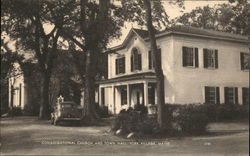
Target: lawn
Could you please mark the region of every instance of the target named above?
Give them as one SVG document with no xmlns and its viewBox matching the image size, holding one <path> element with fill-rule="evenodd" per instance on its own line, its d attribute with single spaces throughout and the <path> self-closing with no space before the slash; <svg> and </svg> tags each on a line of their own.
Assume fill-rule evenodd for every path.
<svg viewBox="0 0 250 156">
<path fill-rule="evenodd" d="M 248 122 L 238 122 L 216 123 L 210 124 L 208 128 L 209 134 L 201 136 L 178 137 L 144 140 L 129 140 L 115 136 L 108 132 L 109 126 L 106 124 L 98 126 L 91 126 L 85 127 L 64 125 L 60 126 L 54 126 L 49 124 L 49 121 L 40 121 L 33 117 L 16 117 L 12 118 L 5 118 L 1 119 L 1 155 L 81 155 L 157 155 L 163 155 L 167 154 L 172 155 L 248 155 L 249 149 L 249 127 Z"/>
</svg>

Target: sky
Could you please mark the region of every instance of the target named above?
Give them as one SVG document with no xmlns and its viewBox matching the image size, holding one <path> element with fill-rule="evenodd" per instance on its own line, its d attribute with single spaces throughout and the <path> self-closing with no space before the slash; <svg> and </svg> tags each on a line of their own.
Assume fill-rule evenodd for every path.
<svg viewBox="0 0 250 156">
<path fill-rule="evenodd" d="M 184 0 L 185 11 L 184 9 L 182 13 L 181 10 L 177 5 L 170 4 L 169 5 L 168 0 L 162 0 L 163 2 L 164 7 L 170 19 L 170 20 L 182 15 L 184 13 L 189 12 L 197 7 L 200 7 L 208 5 L 211 7 L 218 4 L 228 3 L 228 0 Z M 126 28 L 122 28 L 122 37 L 121 35 L 120 39 L 116 39 L 110 42 L 108 46 L 109 48 L 115 46 L 116 46 L 122 43 L 129 31 L 132 27 L 137 28 L 141 28 L 137 26 L 136 25 L 131 23 L 127 23 L 126 26 Z"/>
</svg>

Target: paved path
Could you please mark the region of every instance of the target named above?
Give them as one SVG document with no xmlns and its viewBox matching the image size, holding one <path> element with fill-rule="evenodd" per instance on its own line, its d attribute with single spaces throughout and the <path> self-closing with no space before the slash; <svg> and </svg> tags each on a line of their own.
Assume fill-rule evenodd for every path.
<svg viewBox="0 0 250 156">
<path fill-rule="evenodd" d="M 179 155 L 222 155 L 226 156 L 230 155 L 235 156 L 248 155 L 249 147 L 249 131 L 248 124 L 244 123 L 229 123 L 211 124 L 209 127 L 209 131 L 213 132 L 213 135 L 207 136 L 176 138 L 158 140 L 158 141 L 151 140 L 140 142 L 142 141 L 127 140 L 112 135 L 106 132 L 110 128 L 107 126 L 86 127 L 58 126 L 53 126 L 49 124 L 49 121 L 40 121 L 33 117 L 16 117 L 14 118 L 5 118 L 1 119 L 1 155 L 172 155 L 170 156 Z"/>
</svg>

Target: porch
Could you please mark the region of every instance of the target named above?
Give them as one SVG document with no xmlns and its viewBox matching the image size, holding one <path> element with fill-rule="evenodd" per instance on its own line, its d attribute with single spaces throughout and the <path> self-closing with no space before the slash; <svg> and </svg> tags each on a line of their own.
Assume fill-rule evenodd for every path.
<svg viewBox="0 0 250 156">
<path fill-rule="evenodd" d="M 101 106 L 107 107 L 110 114 L 117 114 L 123 109 L 127 109 L 130 107 L 134 108 L 133 107 L 138 104 L 141 104 L 147 107 L 149 107 L 156 104 L 157 99 L 156 90 L 156 82 L 155 75 L 151 73 L 143 73 L 139 74 L 135 74 L 128 77 L 127 75 L 125 80 L 124 78 L 126 77 L 122 77 L 101 81 L 100 80 L 98 90 L 96 90 L 96 102 Z"/>
</svg>

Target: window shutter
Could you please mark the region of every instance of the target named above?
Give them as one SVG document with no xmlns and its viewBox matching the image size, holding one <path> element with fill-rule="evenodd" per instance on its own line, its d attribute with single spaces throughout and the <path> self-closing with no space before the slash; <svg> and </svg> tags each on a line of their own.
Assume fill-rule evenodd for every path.
<svg viewBox="0 0 250 156">
<path fill-rule="evenodd" d="M 209 87 L 205 86 L 205 103 L 209 103 Z"/>
<path fill-rule="evenodd" d="M 123 57 L 122 60 L 122 73 L 125 73 L 125 57 Z"/>
<path fill-rule="evenodd" d="M 148 51 L 148 57 L 149 69 L 152 69 L 152 55 L 151 51 L 152 50 Z"/>
<path fill-rule="evenodd" d="M 198 67 L 199 65 L 199 61 L 198 56 L 199 58 L 198 53 L 198 48 L 195 48 L 195 67 Z"/>
<path fill-rule="evenodd" d="M 208 58 L 207 53 L 208 53 L 207 49 L 203 49 L 203 58 L 204 64 L 204 68 L 207 68 L 208 67 L 207 56 Z"/>
<path fill-rule="evenodd" d="M 241 70 L 244 70 L 244 53 L 240 53 L 240 60 L 241 66 Z"/>
<path fill-rule="evenodd" d="M 225 104 L 228 104 L 228 87 L 225 87 L 224 90 L 224 98 Z"/>
<path fill-rule="evenodd" d="M 162 61 L 161 53 L 161 49 L 160 48 L 158 49 L 159 55 L 160 66 L 162 69 L 162 62 L 161 59 Z"/>
<path fill-rule="evenodd" d="M 142 54 L 138 54 L 138 70 L 141 70 L 142 68 L 141 55 Z"/>
<path fill-rule="evenodd" d="M 216 87 L 216 103 L 219 104 L 220 104 L 220 92 L 219 87 Z"/>
<path fill-rule="evenodd" d="M 133 60 L 134 62 L 133 55 L 131 55 L 131 71 L 135 70 L 134 69 L 133 64 L 134 66 L 134 64 Z"/>
<path fill-rule="evenodd" d="M 184 68 L 186 65 L 186 54 L 187 48 L 186 47 L 182 47 L 182 60 Z"/>
<path fill-rule="evenodd" d="M 234 89 L 235 96 L 234 94 L 235 98 L 235 104 L 238 104 L 238 88 L 236 86 Z"/>
<path fill-rule="evenodd" d="M 218 66 L 218 50 L 215 50 L 215 67 L 217 70 Z"/>
<path fill-rule="evenodd" d="M 116 74 L 118 74 L 118 58 L 117 60 L 116 58 L 115 63 Z"/>
<path fill-rule="evenodd" d="M 249 88 L 242 88 L 242 99 L 243 105 L 249 105 Z"/>
</svg>

